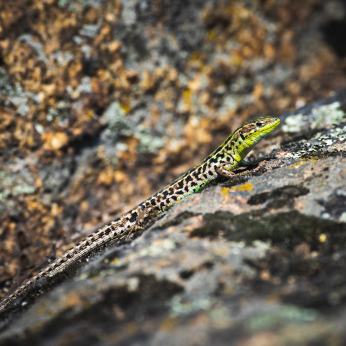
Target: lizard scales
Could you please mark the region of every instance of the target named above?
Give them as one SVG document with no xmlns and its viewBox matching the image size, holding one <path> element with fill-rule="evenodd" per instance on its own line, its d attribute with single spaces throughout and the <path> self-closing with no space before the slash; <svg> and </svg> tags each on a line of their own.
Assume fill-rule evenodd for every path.
<svg viewBox="0 0 346 346">
<path fill-rule="evenodd" d="M 271 117 L 259 117 L 247 122 L 237 129 L 212 153 L 196 166 L 128 212 L 118 219 L 106 225 L 84 239 L 51 263 L 36 275 L 31 278 L 0 302 L 0 311 L 4 310 L 8 305 L 18 297 L 24 294 L 28 287 L 43 277 L 50 277 L 64 270 L 77 261 L 101 246 L 109 242 L 114 242 L 126 238 L 135 230 L 142 227 L 148 220 L 165 211 L 177 201 L 199 191 L 208 185 L 211 181 L 216 179 L 218 175 L 229 177 L 235 174 L 231 172 L 240 165 L 244 165 L 253 164 L 243 160 L 245 157 L 260 140 L 275 129 L 281 121 L 277 118 Z"/>
</svg>

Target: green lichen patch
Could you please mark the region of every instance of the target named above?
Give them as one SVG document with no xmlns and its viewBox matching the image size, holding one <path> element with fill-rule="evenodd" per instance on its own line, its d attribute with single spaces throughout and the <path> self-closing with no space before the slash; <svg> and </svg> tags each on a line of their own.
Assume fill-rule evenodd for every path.
<svg viewBox="0 0 346 346">
<path fill-rule="evenodd" d="M 209 311 L 215 301 L 216 300 L 211 297 L 206 296 L 204 297 L 199 297 L 195 299 L 190 300 L 185 297 L 178 295 L 176 295 L 172 300 L 170 306 L 171 304 L 171 314 L 174 316 L 185 315 L 197 312 L 202 310 Z"/>
<path fill-rule="evenodd" d="M 246 327 L 253 331 L 258 330 L 262 330 L 269 329 L 275 327 L 279 325 L 286 325 L 289 323 L 306 323 L 315 321 L 317 319 L 318 315 L 314 310 L 310 309 L 306 309 L 295 306 L 286 305 L 275 308 L 270 311 L 264 312 L 250 318 L 246 323 Z"/>
<path fill-rule="evenodd" d="M 158 136 L 153 133 L 152 129 L 149 128 L 144 126 L 138 126 L 138 131 L 137 136 L 140 140 L 138 149 L 141 154 L 157 154 L 158 150 L 164 147 L 164 141 L 162 137 L 163 136 Z"/>
<path fill-rule="evenodd" d="M 59 7 L 66 8 L 71 11 L 76 12 L 80 12 L 86 8 L 88 7 L 92 7 L 97 8 L 102 6 L 106 1 L 104 0 L 72 0 L 74 1 L 68 0 L 58 0 L 58 3 L 57 3 Z"/>
<path fill-rule="evenodd" d="M 123 136 L 130 136 L 133 134 L 132 127 L 133 125 L 131 120 L 125 116 L 125 112 L 118 102 L 114 102 L 109 105 L 103 116 L 104 122 L 106 122 L 107 126 L 105 133 L 106 136 L 109 136 L 113 134 Z"/>
<path fill-rule="evenodd" d="M 15 179 L 15 175 L 11 174 L 11 175 L 4 171 L 0 171 L 0 200 L 6 200 L 10 195 L 15 196 L 22 194 L 32 194 L 36 191 L 36 187 L 32 185 L 26 184 L 23 182 L 18 181 Z"/>
<path fill-rule="evenodd" d="M 340 124 L 344 120 L 346 119 L 346 114 L 341 108 L 340 102 L 333 102 L 333 103 L 316 107 L 311 110 L 311 113 L 307 114 L 300 113 L 289 116 L 286 118 L 282 128 L 284 132 L 293 133 L 298 133 L 308 128 L 313 130 L 314 129 L 323 129 L 331 127 L 331 126 Z"/>
</svg>

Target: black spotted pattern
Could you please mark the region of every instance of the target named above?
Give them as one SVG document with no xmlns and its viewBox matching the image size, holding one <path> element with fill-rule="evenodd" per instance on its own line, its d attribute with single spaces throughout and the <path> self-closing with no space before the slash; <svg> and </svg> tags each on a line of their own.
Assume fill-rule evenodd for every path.
<svg viewBox="0 0 346 346">
<path fill-rule="evenodd" d="M 135 222 L 138 216 L 139 215 L 135 212 L 134 211 L 131 215 L 131 218 L 128 220 L 132 223 Z"/>
</svg>

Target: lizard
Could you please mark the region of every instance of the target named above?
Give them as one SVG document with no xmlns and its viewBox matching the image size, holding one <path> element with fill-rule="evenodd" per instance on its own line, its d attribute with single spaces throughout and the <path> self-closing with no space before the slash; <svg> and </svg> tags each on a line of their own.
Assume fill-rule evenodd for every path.
<svg viewBox="0 0 346 346">
<path fill-rule="evenodd" d="M 143 227 L 149 220 L 168 209 L 177 202 L 190 195 L 201 191 L 219 176 L 230 178 L 235 175 L 234 170 L 239 166 L 256 164 L 262 160 L 248 162 L 244 159 L 257 143 L 276 128 L 280 122 L 279 118 L 266 116 L 256 118 L 247 122 L 237 129 L 214 151 L 196 166 L 132 209 L 119 218 L 102 227 L 74 246 L 20 286 L 13 292 L 0 301 L 0 313 L 13 301 L 24 294 L 28 288 L 42 278 L 49 278 L 65 270 L 78 261 L 104 245 L 124 239 Z"/>
</svg>

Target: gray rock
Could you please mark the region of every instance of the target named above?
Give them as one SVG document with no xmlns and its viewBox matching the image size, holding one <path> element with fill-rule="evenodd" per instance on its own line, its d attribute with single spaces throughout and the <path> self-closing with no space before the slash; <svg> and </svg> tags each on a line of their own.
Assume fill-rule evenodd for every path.
<svg viewBox="0 0 346 346">
<path fill-rule="evenodd" d="M 160 217 L 137 238 L 99 252 L 98 256 L 87 259 L 88 264 L 78 265 L 75 273 L 67 273 L 71 280 L 58 279 L 42 282 L 21 300 L 3 323 L 0 345 L 55 344 L 64 342 L 69 345 L 85 344 L 92 345 L 210 345 L 251 344 L 252 340 L 260 340 L 267 345 L 308 345 L 316 343 L 339 345 L 344 343 L 346 307 L 346 196 L 346 124 L 343 118 L 317 131 L 310 120 L 323 109 L 332 109 L 337 101 L 341 112 L 345 107 L 344 90 L 329 100 L 310 106 L 301 129 L 305 134 L 305 138 L 291 141 L 283 131 L 275 133 L 259 146 L 256 151 L 271 152 L 276 158 L 249 170 L 238 170 L 239 175 L 231 180 L 222 180 L 202 193 L 188 197 Z M 274 143 L 279 143 L 285 136 L 285 144 L 279 149 Z M 285 124 L 290 123 L 289 117 L 296 118 L 296 113 L 286 117 Z"/>
</svg>

